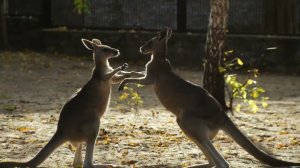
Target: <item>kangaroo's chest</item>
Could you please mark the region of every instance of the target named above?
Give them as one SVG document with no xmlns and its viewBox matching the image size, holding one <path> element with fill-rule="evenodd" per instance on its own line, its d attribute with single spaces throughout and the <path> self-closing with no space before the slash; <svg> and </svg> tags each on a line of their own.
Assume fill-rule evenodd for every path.
<svg viewBox="0 0 300 168">
<path fill-rule="evenodd" d="M 111 91 L 111 86 L 109 82 L 103 82 L 101 85 L 97 86 L 97 89 L 95 89 L 95 101 L 94 99 L 95 106 L 99 113 L 101 113 L 101 117 L 105 111 L 106 110 L 108 106 L 110 101 Z"/>
<path fill-rule="evenodd" d="M 162 104 L 166 109 L 170 111 L 177 116 L 179 116 L 182 112 L 182 108 L 183 108 L 180 101 L 180 96 L 179 92 L 177 92 L 175 87 L 169 84 L 169 83 L 166 78 L 162 80 L 158 80 L 156 84 L 154 85 L 154 89 L 158 98 Z"/>
</svg>

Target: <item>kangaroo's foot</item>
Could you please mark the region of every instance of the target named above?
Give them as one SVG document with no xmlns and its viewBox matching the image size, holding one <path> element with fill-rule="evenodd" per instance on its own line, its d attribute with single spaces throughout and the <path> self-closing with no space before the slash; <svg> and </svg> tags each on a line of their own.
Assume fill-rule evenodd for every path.
<svg viewBox="0 0 300 168">
<path fill-rule="evenodd" d="M 89 166 L 87 167 L 83 167 L 86 168 L 120 168 L 122 167 L 110 164 L 98 164 L 96 165 Z"/>
<path fill-rule="evenodd" d="M 215 166 L 216 165 L 212 164 L 208 163 L 209 164 L 200 164 L 188 166 L 187 168 L 211 168 Z"/>
</svg>

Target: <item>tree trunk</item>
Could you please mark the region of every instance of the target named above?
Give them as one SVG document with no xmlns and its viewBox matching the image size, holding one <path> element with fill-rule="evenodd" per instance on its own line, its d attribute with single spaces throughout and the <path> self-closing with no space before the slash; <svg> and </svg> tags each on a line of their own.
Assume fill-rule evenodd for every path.
<svg viewBox="0 0 300 168">
<path fill-rule="evenodd" d="M 267 33 L 276 34 L 297 34 L 299 31 L 298 10 L 298 4 L 297 0 L 267 0 L 266 3 L 266 23 L 266 31 Z"/>
<path fill-rule="evenodd" d="M 6 26 L 5 15 L 5 11 L 4 0 L 0 0 L 0 50 L 2 49 L 6 49 L 8 45 L 7 38 Z"/>
<path fill-rule="evenodd" d="M 225 99 L 225 88 L 224 73 L 219 71 L 219 66 L 223 66 L 224 62 L 223 60 L 224 56 L 224 50 L 225 38 L 227 30 L 227 23 L 229 4 L 229 0 L 211 0 L 211 8 L 207 35 L 206 48 L 206 53 L 204 61 L 204 73 L 203 84 L 205 89 L 209 92 L 217 99 L 224 109 L 228 109 Z"/>
</svg>

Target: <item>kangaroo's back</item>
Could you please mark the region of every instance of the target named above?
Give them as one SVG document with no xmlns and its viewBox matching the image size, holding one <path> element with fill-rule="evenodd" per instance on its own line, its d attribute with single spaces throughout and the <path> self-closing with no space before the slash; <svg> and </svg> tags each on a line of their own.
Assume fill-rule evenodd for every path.
<svg viewBox="0 0 300 168">
<path fill-rule="evenodd" d="M 70 99 L 65 105 L 61 113 L 65 112 L 69 112 L 76 113 L 81 111 L 79 110 L 88 109 L 93 109 L 98 111 L 101 117 L 103 110 L 104 112 L 106 108 L 108 103 L 109 103 L 111 90 L 111 85 L 109 81 L 102 80 L 96 79 L 91 78 L 88 83 L 70 98 Z"/>
<path fill-rule="evenodd" d="M 120 84 L 119 89 L 120 91 L 128 83 L 133 83 L 153 85 L 157 96 L 163 105 L 169 110 L 176 115 L 176 121 L 183 132 L 200 147 L 204 154 L 207 158 L 209 163 L 205 165 L 194 165 L 191 167 L 211 167 L 226 168 L 230 166 L 213 145 L 211 141 L 221 129 L 228 133 L 236 142 L 257 159 L 271 166 L 300 166 L 300 163 L 295 163 L 283 161 L 275 158 L 262 151 L 253 144 L 233 123 L 226 115 L 222 108 L 216 99 L 211 96 L 205 89 L 189 82 L 176 75 L 172 70 L 166 69 L 167 61 L 160 61 L 166 59 L 167 53 L 167 42 L 171 35 L 171 30 L 167 28 L 159 33 L 159 35 L 146 42 L 140 49 L 141 53 L 146 54 L 151 53 L 153 58 L 148 65 L 146 72 L 146 76 L 142 78 L 130 78 L 126 79 Z"/>
<path fill-rule="evenodd" d="M 154 88 L 156 94 L 160 101 L 164 106 L 178 117 L 179 117 L 185 112 L 192 112 L 199 117 L 204 118 L 213 118 L 217 116 L 217 114 L 222 113 L 221 107 L 213 97 L 204 89 L 202 87 L 187 81 L 172 71 L 172 73 L 163 73 L 160 75 L 155 83 Z"/>
<path fill-rule="evenodd" d="M 93 167 L 93 155 L 95 142 L 98 135 L 99 130 L 100 118 L 106 110 L 110 99 L 111 83 L 112 78 L 119 72 L 127 67 L 127 63 L 115 69 L 113 69 L 109 66 L 108 59 L 119 56 L 119 52 L 118 50 L 102 44 L 99 39 L 94 39 L 91 41 L 83 39 L 82 41 L 86 47 L 93 52 L 95 66 L 91 78 L 83 88 L 77 91 L 64 106 L 61 112 L 56 133 L 48 143 L 41 150 L 34 158 L 27 162 L 0 162 L 0 168 L 23 167 L 36 167 L 40 164 L 58 147 L 68 140 L 70 142 L 75 146 L 76 150 L 73 166 L 76 167 Z M 82 143 L 86 143 L 86 156 L 83 164 L 81 155 L 82 149 Z"/>
</svg>

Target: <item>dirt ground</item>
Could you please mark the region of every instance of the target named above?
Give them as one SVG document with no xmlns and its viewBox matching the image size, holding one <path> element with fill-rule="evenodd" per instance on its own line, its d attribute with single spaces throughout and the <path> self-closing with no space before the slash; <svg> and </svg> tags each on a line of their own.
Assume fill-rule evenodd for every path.
<svg viewBox="0 0 300 168">
<path fill-rule="evenodd" d="M 0 53 L 0 161 L 9 160 L 27 160 L 33 157 L 50 138 L 55 131 L 60 110 L 68 98 L 89 79 L 91 70 L 93 65 L 91 59 L 82 59 L 59 55 L 34 53 L 26 52 L 10 52 Z M 118 101 L 119 94 L 115 85 L 110 107 L 102 119 L 100 135 L 97 141 L 94 156 L 96 163 L 109 163 L 127 167 L 182 167 L 194 164 L 206 163 L 205 158 L 199 149 L 189 140 L 185 137 L 176 124 L 175 117 L 161 106 L 150 87 L 144 87 L 137 89 L 144 101 L 143 107 L 136 113 Z M 300 77 L 269 74 L 262 74 L 258 80 L 267 90 L 267 95 L 271 98 L 268 102 L 270 107 L 266 109 L 260 109 L 256 114 L 241 112 L 231 116 L 235 123 L 255 142 L 260 144 L 275 156 L 288 161 L 300 162 Z M 215 145 L 233 168 L 256 168 L 264 166 L 247 153 L 221 131 L 214 140 Z M 70 145 L 66 144 L 56 150 L 40 167 L 71 167 L 74 154 Z M 182 77 L 201 85 L 202 71 L 177 70 Z M 137 66 L 133 69 L 143 69 Z"/>
</svg>

